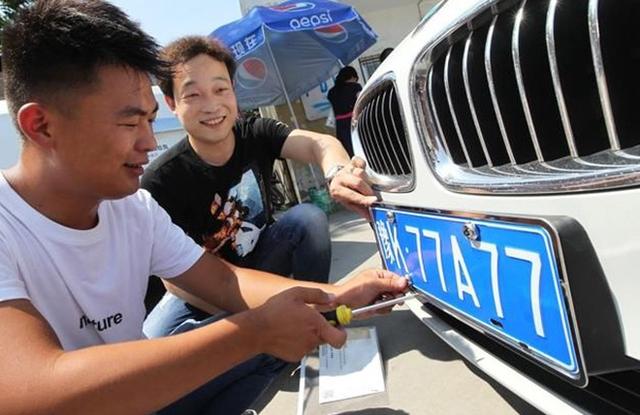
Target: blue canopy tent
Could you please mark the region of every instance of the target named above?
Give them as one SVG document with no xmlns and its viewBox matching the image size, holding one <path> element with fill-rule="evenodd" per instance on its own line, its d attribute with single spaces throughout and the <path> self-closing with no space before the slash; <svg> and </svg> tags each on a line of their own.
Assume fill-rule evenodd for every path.
<svg viewBox="0 0 640 415">
<path fill-rule="evenodd" d="M 343 66 L 354 60 L 377 41 L 377 36 L 369 26 L 351 6 L 331 1 L 312 0 L 304 2 L 288 1 L 270 7 L 255 6 L 245 17 L 223 26 L 209 34 L 225 44 L 234 54 L 238 67 L 235 77 L 235 89 L 239 105 L 243 109 L 286 103 L 289 107 L 295 127 L 300 127 L 290 102 L 328 79 Z"/>
</svg>

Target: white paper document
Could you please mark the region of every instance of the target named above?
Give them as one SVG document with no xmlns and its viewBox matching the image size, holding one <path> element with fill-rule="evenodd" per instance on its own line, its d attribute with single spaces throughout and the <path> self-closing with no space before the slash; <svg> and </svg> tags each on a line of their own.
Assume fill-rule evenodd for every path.
<svg viewBox="0 0 640 415">
<path fill-rule="evenodd" d="M 320 366 L 319 377 L 319 400 L 321 404 L 385 391 L 385 387 L 381 359 L 378 347 L 376 327 L 347 328 L 347 341 L 342 349 L 336 349 L 328 345 L 321 345 L 319 349 Z"/>
</svg>

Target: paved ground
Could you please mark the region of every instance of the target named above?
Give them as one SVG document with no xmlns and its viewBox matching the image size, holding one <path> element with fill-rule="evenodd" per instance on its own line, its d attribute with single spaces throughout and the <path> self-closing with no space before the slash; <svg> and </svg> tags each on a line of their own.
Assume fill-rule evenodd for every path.
<svg viewBox="0 0 640 415">
<path fill-rule="evenodd" d="M 410 414 L 538 414 L 539 412 L 503 387 L 469 365 L 455 352 L 425 326 L 406 308 L 398 307 L 389 315 L 368 320 L 365 324 L 377 327 L 386 380 L 387 392 L 386 396 L 363 399 L 357 411 L 346 409 L 350 406 L 345 402 L 345 411 L 337 412 L 343 414 L 399 415 Z M 331 216 L 331 227 L 333 254 L 331 280 L 337 281 L 362 269 L 380 266 L 373 234 L 368 224 L 349 212 L 339 211 Z M 256 410 L 262 415 L 295 415 L 298 395 L 299 377 L 295 365 L 291 365 L 276 381 L 258 403 Z M 324 410 L 317 405 L 310 404 L 304 415 L 325 414 Z"/>
</svg>

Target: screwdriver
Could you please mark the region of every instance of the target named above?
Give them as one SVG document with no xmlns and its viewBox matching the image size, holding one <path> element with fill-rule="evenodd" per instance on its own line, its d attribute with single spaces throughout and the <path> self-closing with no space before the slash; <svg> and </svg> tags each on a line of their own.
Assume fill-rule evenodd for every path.
<svg viewBox="0 0 640 415">
<path fill-rule="evenodd" d="M 417 293 L 411 293 L 401 297 L 395 298 L 354 309 L 353 310 L 345 305 L 340 305 L 334 310 L 327 312 L 321 314 L 333 325 L 337 325 L 344 326 L 350 324 L 353 319 L 354 318 L 361 314 L 392 306 L 403 302 L 417 296 Z"/>
</svg>

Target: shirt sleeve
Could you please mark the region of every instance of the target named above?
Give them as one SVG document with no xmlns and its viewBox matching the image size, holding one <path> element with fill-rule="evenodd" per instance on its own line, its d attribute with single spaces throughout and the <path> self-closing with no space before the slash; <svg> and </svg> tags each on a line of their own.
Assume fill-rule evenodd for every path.
<svg viewBox="0 0 640 415">
<path fill-rule="evenodd" d="M 23 280 L 19 276 L 18 266 L 17 262 L 11 252 L 8 243 L 4 237 L 0 234 L 0 302 L 17 299 L 30 299 Z"/>
<path fill-rule="evenodd" d="M 159 171 L 154 168 L 148 168 L 143 175 L 141 179 L 141 187 L 149 192 L 153 198 L 155 200 L 164 208 L 166 209 L 165 204 L 167 199 L 163 191 L 164 187 L 162 181 Z"/>
<path fill-rule="evenodd" d="M 142 192 L 146 193 L 148 198 L 148 202 L 153 220 L 153 244 L 150 270 L 152 275 L 156 275 L 166 278 L 172 278 L 180 275 L 193 266 L 200 258 L 204 253 L 203 249 L 199 246 L 179 227 L 172 222 L 169 216 L 166 212 L 144 189 Z"/>
<path fill-rule="evenodd" d="M 292 131 L 290 127 L 281 121 L 267 118 L 257 119 L 254 125 L 254 132 L 256 139 L 267 143 L 267 148 L 272 159 L 279 158 L 283 147 L 284 143 Z"/>
</svg>

